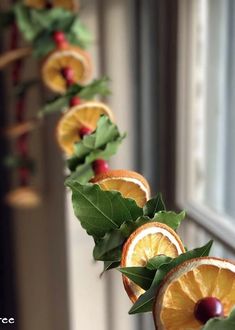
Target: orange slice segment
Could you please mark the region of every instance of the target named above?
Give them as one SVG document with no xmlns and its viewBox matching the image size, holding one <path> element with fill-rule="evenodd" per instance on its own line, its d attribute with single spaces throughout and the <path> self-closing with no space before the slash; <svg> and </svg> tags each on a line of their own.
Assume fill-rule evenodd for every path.
<svg viewBox="0 0 235 330">
<path fill-rule="evenodd" d="M 75 4 L 73 0 L 50 0 L 52 1 L 44 0 L 25 0 L 24 3 L 26 5 L 37 9 L 41 9 L 47 7 L 47 5 L 51 5 L 53 9 L 53 7 L 59 7 L 63 8 L 67 10 L 74 10 L 75 6 Z"/>
<path fill-rule="evenodd" d="M 131 235 L 126 242 L 123 248 L 122 254 L 121 265 L 123 267 L 130 267 L 145 266 L 148 260 L 155 256 L 163 254 L 173 258 L 179 255 L 184 252 L 184 247 L 178 235 L 167 225 L 156 222 L 152 222 L 144 225 L 140 227 L 135 231 Z M 144 290 L 127 278 L 128 277 L 123 276 L 123 281 L 125 289 L 128 295 L 133 303 L 137 300 L 140 295 L 144 293 Z"/>
<path fill-rule="evenodd" d="M 5 129 L 4 130 L 3 132 L 6 137 L 11 138 L 16 138 L 31 131 L 35 129 L 38 124 L 39 123 L 35 120 L 29 120 L 21 123 L 17 123 L 10 126 Z"/>
<path fill-rule="evenodd" d="M 6 195 L 5 200 L 8 205 L 15 208 L 24 209 L 33 208 L 37 207 L 40 203 L 41 199 L 39 195 L 35 189 L 31 187 L 21 187 L 11 191 Z"/>
<path fill-rule="evenodd" d="M 150 189 L 149 185 L 147 181 L 143 176 L 138 173 L 133 171 L 123 170 L 111 170 L 104 173 L 98 175 L 90 181 L 96 183 L 104 190 L 115 190 L 120 192 L 124 198 L 130 198 L 135 200 L 138 206 L 143 207 L 149 198 L 150 196 Z"/>
<path fill-rule="evenodd" d="M 203 298 L 212 297 L 219 299 L 222 304 L 224 311 L 224 315 L 228 316 L 235 304 L 235 265 L 227 260 L 223 259 L 208 257 L 203 257 L 190 260 L 183 263 L 171 271 L 166 277 L 157 295 L 153 310 L 153 314 L 156 327 L 159 330 L 183 330 L 188 329 L 197 330 L 202 328 L 203 324 L 197 320 L 194 314 L 195 305 Z"/>
<path fill-rule="evenodd" d="M 48 55 L 43 64 L 42 69 L 42 75 L 44 83 L 54 92 L 64 93 L 67 88 L 66 80 L 63 76 L 62 71 L 65 68 L 71 68 L 73 71 L 74 79 L 74 83 L 78 83 L 83 84 L 90 80 L 92 73 L 92 66 L 90 57 L 88 53 L 78 47 L 67 46 L 67 48 L 59 50 L 54 51 Z"/>
<path fill-rule="evenodd" d="M 111 121 L 115 120 L 112 113 L 108 106 L 103 103 L 95 101 L 90 102 L 86 102 L 79 105 L 73 107 L 67 112 L 63 115 L 58 124 L 57 129 L 57 140 L 59 144 L 63 151 L 68 155 L 72 155 L 74 151 L 74 143 L 80 141 L 81 138 L 79 134 L 80 127 L 87 127 L 92 130 L 96 130 L 97 123 L 101 115 L 107 115 Z"/>
</svg>

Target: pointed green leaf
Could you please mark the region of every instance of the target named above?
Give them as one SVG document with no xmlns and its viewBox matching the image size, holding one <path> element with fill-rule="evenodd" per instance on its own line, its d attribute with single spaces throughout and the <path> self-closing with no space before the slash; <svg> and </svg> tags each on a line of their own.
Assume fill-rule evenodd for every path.
<svg viewBox="0 0 235 330">
<path fill-rule="evenodd" d="M 121 268 L 118 268 L 118 269 L 121 273 L 127 277 L 136 284 L 138 285 L 145 290 L 148 290 L 150 287 L 152 283 L 155 273 L 155 271 L 147 269 L 148 268 L 142 267 L 125 267 Z"/>
<path fill-rule="evenodd" d="M 112 250 L 122 245 L 125 239 L 122 234 L 120 230 L 116 229 L 117 230 L 113 230 L 105 234 L 105 236 L 99 241 L 96 244 L 93 251 L 93 256 L 95 260 L 103 260 L 104 255 L 111 250 Z"/>
<path fill-rule="evenodd" d="M 162 281 L 166 275 L 170 270 L 184 262 L 184 261 L 199 257 L 208 256 L 212 245 L 214 241 L 209 241 L 205 246 L 192 250 L 178 256 L 168 263 L 164 264 L 158 268 L 151 286 L 149 290 L 139 297 L 139 298 L 129 311 L 130 314 L 133 314 L 147 312 L 152 310 L 152 306 L 156 292 L 158 289 Z"/>
<path fill-rule="evenodd" d="M 66 179 L 69 181 L 73 181 L 77 182 L 81 184 L 85 184 L 89 182 L 92 177 L 94 176 L 94 172 L 92 168 L 91 164 L 85 164 L 77 166 L 77 169 Z M 72 161 L 74 160 L 71 158 L 66 162 L 70 162 L 68 163 L 67 163 L 70 168 L 70 165 L 73 169 L 72 165 L 73 167 Z"/>
<path fill-rule="evenodd" d="M 54 113 L 58 111 L 62 112 L 63 109 L 68 106 L 69 102 L 69 97 L 67 96 L 57 96 L 50 101 L 46 103 L 46 105 L 38 112 L 38 116 L 41 117 L 42 117 L 49 114 Z"/>
<path fill-rule="evenodd" d="M 93 40 L 92 36 L 90 32 L 85 25 L 81 22 L 79 18 L 77 17 L 73 22 L 68 32 L 67 37 L 68 41 L 72 44 L 76 44 L 82 48 L 87 48 Z"/>
<path fill-rule="evenodd" d="M 32 25 L 37 25 L 40 32 L 42 32 L 45 30 L 53 31 L 54 30 L 60 30 L 65 31 L 70 28 L 75 18 L 75 14 L 71 12 L 62 8 L 56 7 L 50 10 L 44 9 L 40 10 L 34 9 L 29 9 L 30 15 L 30 21 Z"/>
<path fill-rule="evenodd" d="M 123 223 L 120 229 L 124 237 L 128 238 L 132 233 L 133 232 L 141 226 L 149 222 L 151 222 L 151 219 L 147 217 L 143 216 L 141 216 L 135 221 L 127 222 Z"/>
<path fill-rule="evenodd" d="M 47 30 L 40 33 L 32 40 L 33 56 L 37 58 L 41 58 L 46 56 L 52 51 L 55 49 L 55 44 L 52 38 L 52 35 L 50 31 L 48 30 Z"/>
<path fill-rule="evenodd" d="M 154 197 L 147 201 L 147 202 L 144 207 L 144 215 L 149 217 L 151 218 L 155 217 L 154 216 L 157 212 L 166 210 L 165 205 L 162 198 L 162 195 L 159 193 Z"/>
<path fill-rule="evenodd" d="M 125 135 L 124 135 L 117 138 L 114 141 L 108 142 L 103 150 L 99 148 L 91 152 L 90 153 L 85 159 L 84 162 L 85 164 L 89 164 L 96 160 L 96 159 L 100 159 L 109 160 L 111 157 L 112 156 L 116 154 L 119 146 L 124 138 L 125 138 Z"/>
<path fill-rule="evenodd" d="M 106 96 L 110 94 L 111 92 L 108 86 L 109 81 L 110 81 L 108 77 L 103 77 L 103 78 L 96 80 L 95 80 L 91 83 L 88 85 L 84 86 L 78 94 L 80 98 L 84 99 L 89 100 L 93 99 L 96 95 L 102 96 Z"/>
<path fill-rule="evenodd" d="M 168 263 L 172 261 L 172 258 L 164 255 L 159 255 L 154 257 L 150 259 L 149 259 L 146 265 L 146 269 L 147 268 L 150 270 L 156 270 L 162 266 L 163 265 Z"/>
<path fill-rule="evenodd" d="M 185 211 L 183 211 L 177 214 L 177 213 L 170 211 L 161 211 L 157 213 L 156 213 L 153 219 L 151 220 L 156 221 L 167 225 L 170 227 L 175 230 L 178 228 L 182 220 L 184 220 L 186 215 Z"/>
<path fill-rule="evenodd" d="M 218 318 L 210 319 L 205 325 L 202 329 L 203 330 L 234 330 L 235 328 L 235 307 L 231 312 L 229 316 L 226 318 Z"/>
<path fill-rule="evenodd" d="M 92 151 L 96 149 L 104 147 L 108 142 L 115 140 L 119 137 L 120 137 L 120 134 L 116 125 L 112 123 L 110 119 L 105 115 L 102 115 L 99 120 L 97 124 L 97 127 L 95 132 L 89 135 L 87 135 L 80 141 L 74 145 L 75 154 L 78 158 L 82 158 L 87 155 Z"/>
<path fill-rule="evenodd" d="M 116 153 L 118 148 L 122 141 L 125 137 L 125 134 L 121 136 L 116 125 L 113 124 L 107 116 L 101 116 L 97 124 L 97 128 L 95 132 L 91 134 L 86 136 L 80 141 L 74 145 L 75 153 L 71 158 L 67 160 L 67 165 L 71 171 L 76 171 L 80 176 L 80 172 L 83 171 L 84 167 L 85 166 L 92 163 L 97 159 L 101 159 L 108 160 Z M 78 181 L 81 182 L 81 180 Z"/>
<path fill-rule="evenodd" d="M 156 293 L 156 288 L 153 286 L 151 286 L 145 293 L 141 295 L 131 308 L 128 313 L 131 314 L 143 313 L 152 311 L 154 298 Z"/>
<path fill-rule="evenodd" d="M 14 12 L 16 17 L 17 23 L 18 26 L 25 39 L 28 41 L 32 41 L 37 35 L 40 31 L 40 26 L 33 24 L 32 20 L 31 19 L 31 10 L 27 7 L 22 4 L 18 3 L 14 6 Z"/>
<path fill-rule="evenodd" d="M 67 178 L 66 185 L 72 189 L 72 201 L 75 214 L 80 221 L 82 226 L 89 234 L 98 238 L 102 238 L 108 232 L 113 229 L 118 229 L 124 221 L 135 221 L 143 212 L 141 208 L 137 206 L 136 202 L 131 199 L 123 198 L 119 192 L 115 191 L 104 191 L 96 184 L 92 184 L 82 185 L 77 182 Z"/>
<path fill-rule="evenodd" d="M 120 262 L 106 261 L 104 261 L 104 267 L 102 273 L 100 275 L 101 278 L 102 276 L 106 271 L 110 270 L 119 266 Z"/>
<path fill-rule="evenodd" d="M 102 257 L 102 261 L 112 261 L 113 263 L 117 263 L 121 264 L 120 263 L 122 252 L 122 246 L 123 245 L 119 246 L 109 251 L 105 254 Z"/>
</svg>

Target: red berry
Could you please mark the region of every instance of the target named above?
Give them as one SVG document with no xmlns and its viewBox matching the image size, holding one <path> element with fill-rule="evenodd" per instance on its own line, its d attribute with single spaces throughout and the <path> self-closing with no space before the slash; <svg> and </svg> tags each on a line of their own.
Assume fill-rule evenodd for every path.
<svg viewBox="0 0 235 330">
<path fill-rule="evenodd" d="M 53 39 L 57 46 L 60 47 L 61 45 L 62 44 L 66 42 L 67 42 L 65 36 L 63 32 L 59 31 L 55 31 L 54 33 L 53 31 Z"/>
<path fill-rule="evenodd" d="M 92 133 L 92 129 L 88 128 L 90 127 L 82 126 L 79 131 L 79 134 L 82 139 L 85 135 L 88 135 Z"/>
<path fill-rule="evenodd" d="M 62 69 L 61 72 L 62 75 L 66 81 L 67 85 L 69 86 L 73 84 L 74 84 L 74 73 L 73 69 L 69 67 L 66 67 Z"/>
<path fill-rule="evenodd" d="M 220 300 L 214 297 L 207 297 L 198 301 L 196 305 L 195 304 L 194 314 L 197 320 L 204 324 L 210 319 L 216 317 L 223 317 L 224 313 L 223 306 Z"/>
<path fill-rule="evenodd" d="M 71 107 L 74 106 L 79 105 L 81 103 L 81 99 L 79 97 L 75 96 L 73 97 L 72 97 L 69 104 Z"/>
<path fill-rule="evenodd" d="M 104 160 L 102 159 L 98 159 L 96 160 L 92 163 L 92 165 L 93 169 L 96 175 L 99 174 L 107 172 L 109 169 L 108 163 Z"/>
<path fill-rule="evenodd" d="M 45 5 L 46 9 L 50 9 L 53 8 L 53 5 L 50 0 L 48 1 L 47 1 Z"/>
</svg>

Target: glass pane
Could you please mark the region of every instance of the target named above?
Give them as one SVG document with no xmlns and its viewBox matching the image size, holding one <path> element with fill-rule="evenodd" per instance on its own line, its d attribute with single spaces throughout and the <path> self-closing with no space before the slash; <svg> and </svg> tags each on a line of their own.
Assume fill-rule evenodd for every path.
<svg viewBox="0 0 235 330">
<path fill-rule="evenodd" d="M 191 150 L 189 150 L 189 191 L 190 199 L 198 203 L 203 204 L 220 213 L 226 213 L 228 216 L 235 217 L 234 195 L 235 191 L 234 179 L 235 175 L 235 150 L 234 146 L 235 132 L 234 96 L 235 90 L 235 69 L 234 71 L 235 41 L 234 26 L 235 6 L 234 1 L 207 0 L 196 2 L 195 10 L 197 10 L 194 34 L 192 54 L 193 58 L 192 79 L 192 93 L 190 101 L 190 118 Z"/>
</svg>

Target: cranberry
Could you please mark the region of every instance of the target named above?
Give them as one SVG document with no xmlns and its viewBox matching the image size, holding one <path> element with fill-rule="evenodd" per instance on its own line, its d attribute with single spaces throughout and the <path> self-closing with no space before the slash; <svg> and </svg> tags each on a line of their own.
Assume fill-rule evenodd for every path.
<svg viewBox="0 0 235 330">
<path fill-rule="evenodd" d="M 195 304 L 194 314 L 197 320 L 204 324 L 210 319 L 216 317 L 223 317 L 224 315 L 223 306 L 220 300 L 214 297 L 207 297 L 198 301 L 196 305 Z"/>
<path fill-rule="evenodd" d="M 53 39 L 54 41 L 58 46 L 62 43 L 66 41 L 66 39 L 64 33 L 60 31 L 57 31 L 53 32 Z"/>
<path fill-rule="evenodd" d="M 62 67 L 61 73 L 64 78 L 65 79 L 68 86 L 72 85 L 73 83 L 74 85 L 74 72 L 72 68 L 68 67 L 64 67 L 63 69 Z"/>
<path fill-rule="evenodd" d="M 48 2 L 47 0 L 45 5 L 46 9 L 52 9 L 53 7 L 53 5 L 50 0 Z"/>
<path fill-rule="evenodd" d="M 74 106 L 79 105 L 81 103 L 81 99 L 79 97 L 75 96 L 73 97 L 72 97 L 69 104 L 71 107 Z"/>
<path fill-rule="evenodd" d="M 85 135 L 88 135 L 92 133 L 92 129 L 88 128 L 90 127 L 82 126 L 79 131 L 79 134 L 82 139 Z"/>
<path fill-rule="evenodd" d="M 102 159 L 98 159 L 96 160 L 92 163 L 92 165 L 93 169 L 96 175 L 99 174 L 107 172 L 109 169 L 108 163 L 104 160 Z"/>
</svg>

